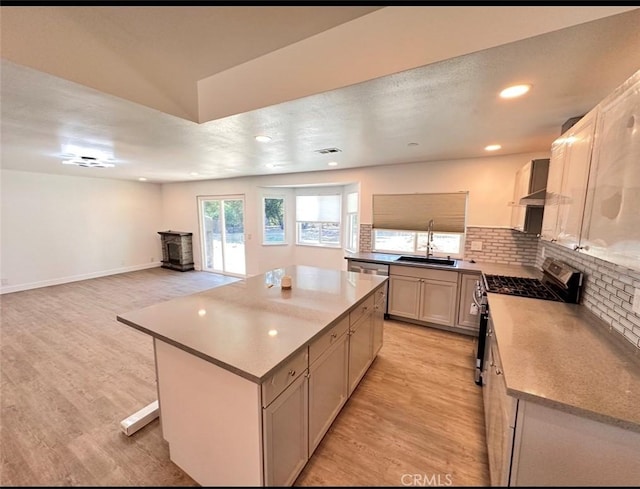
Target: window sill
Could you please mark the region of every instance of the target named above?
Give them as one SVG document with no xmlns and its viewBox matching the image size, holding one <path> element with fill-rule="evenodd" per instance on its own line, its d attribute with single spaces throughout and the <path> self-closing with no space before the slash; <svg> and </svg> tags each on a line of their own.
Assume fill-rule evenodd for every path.
<svg viewBox="0 0 640 489">
<path fill-rule="evenodd" d="M 321 248 L 336 249 L 341 249 L 343 248 L 339 245 L 330 245 L 322 244 L 300 243 L 296 243 L 296 246 L 313 247 Z"/>
</svg>

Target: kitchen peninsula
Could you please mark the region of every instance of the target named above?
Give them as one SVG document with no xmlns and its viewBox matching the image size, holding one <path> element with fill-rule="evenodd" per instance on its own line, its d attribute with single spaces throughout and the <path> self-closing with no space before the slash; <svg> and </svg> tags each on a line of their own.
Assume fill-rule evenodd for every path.
<svg viewBox="0 0 640 489">
<path fill-rule="evenodd" d="M 293 266 L 274 270 L 217 288 L 175 299 L 117 316 L 118 320 L 153 337 L 162 433 L 169 446 L 171 459 L 201 485 L 291 485 L 372 362 L 382 344 L 382 327 L 387 277 L 305 266 Z M 280 286 L 281 277 L 291 276 L 292 287 L 288 290 Z"/>
</svg>

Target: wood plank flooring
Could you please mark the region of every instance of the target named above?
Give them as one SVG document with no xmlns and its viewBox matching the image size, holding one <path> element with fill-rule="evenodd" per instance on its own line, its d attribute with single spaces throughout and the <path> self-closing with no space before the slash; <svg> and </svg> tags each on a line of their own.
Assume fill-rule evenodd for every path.
<svg viewBox="0 0 640 489">
<path fill-rule="evenodd" d="M 0 486 L 198 486 L 190 477 L 169 460 L 169 453 L 158 419 L 128 438 L 120 429 L 120 421 L 157 398 L 152 342 L 150 337 L 115 320 L 117 314 L 227 283 L 236 279 L 203 272 L 180 272 L 156 268 L 0 296 Z M 469 337 L 394 321 L 385 321 L 384 346 L 368 372 L 296 482 L 300 486 L 406 485 L 417 476 L 422 482 L 438 477 L 442 485 L 489 485 L 483 422 L 482 389 L 473 383 L 473 353 L 476 342 Z"/>
</svg>

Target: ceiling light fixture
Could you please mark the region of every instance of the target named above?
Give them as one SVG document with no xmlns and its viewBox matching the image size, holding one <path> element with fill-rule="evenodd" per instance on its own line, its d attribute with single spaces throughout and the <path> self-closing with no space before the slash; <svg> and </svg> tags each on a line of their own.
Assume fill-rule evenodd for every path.
<svg viewBox="0 0 640 489">
<path fill-rule="evenodd" d="M 519 85 L 516 85 L 508 87 L 504 89 L 500 92 L 500 98 L 512 98 L 519 97 L 527 93 L 531 88 L 531 84 L 523 84 Z"/>
<path fill-rule="evenodd" d="M 190 172 L 190 175 L 193 176 L 197 176 L 200 174 L 197 172 Z"/>
<path fill-rule="evenodd" d="M 484 148 L 487 151 L 494 151 L 498 150 L 502 148 L 502 146 L 498 144 L 491 144 L 493 145 L 489 145 Z"/>
<path fill-rule="evenodd" d="M 258 135 L 256 136 L 255 137 L 256 141 L 263 142 L 267 142 L 271 141 L 272 138 L 268 136 L 264 135 Z"/>
<path fill-rule="evenodd" d="M 139 177 L 138 180 L 141 181 L 147 181 L 147 178 L 143 177 Z"/>
<path fill-rule="evenodd" d="M 338 162 L 334 161 L 330 161 L 332 162 L 328 162 L 328 166 L 332 166 L 333 167 L 338 166 Z"/>
<path fill-rule="evenodd" d="M 272 163 L 268 163 L 264 165 L 267 166 L 265 167 L 272 169 L 277 167 L 278 166 Z"/>
</svg>

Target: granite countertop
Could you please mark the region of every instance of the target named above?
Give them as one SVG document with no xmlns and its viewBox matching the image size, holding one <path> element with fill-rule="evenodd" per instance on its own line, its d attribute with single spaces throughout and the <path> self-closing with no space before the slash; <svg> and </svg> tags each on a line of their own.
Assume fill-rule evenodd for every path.
<svg viewBox="0 0 640 489">
<path fill-rule="evenodd" d="M 508 394 L 517 398 L 534 402 L 563 411 L 635 431 L 640 432 L 640 352 L 582 305 L 488 293 L 490 313 L 493 323 Z"/>
<path fill-rule="evenodd" d="M 323 331 L 384 282 L 388 277 L 305 266 L 291 266 L 274 270 L 229 284 L 118 315 L 117 320 L 255 382 L 260 383 L 283 362 L 298 352 Z M 284 275 L 292 276 L 292 288 L 288 290 L 280 288 L 280 278 Z"/>
<path fill-rule="evenodd" d="M 541 271 L 533 266 L 503 264 L 483 262 L 474 262 L 458 259 L 455 266 L 447 266 L 432 264 L 405 262 L 395 262 L 402 255 L 396 254 L 365 252 L 352 253 L 347 252 L 344 259 L 353 259 L 367 262 L 412 267 L 442 269 L 471 273 L 479 273 L 537 278 L 541 278 Z"/>
</svg>

